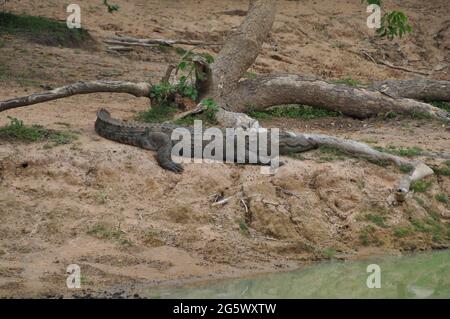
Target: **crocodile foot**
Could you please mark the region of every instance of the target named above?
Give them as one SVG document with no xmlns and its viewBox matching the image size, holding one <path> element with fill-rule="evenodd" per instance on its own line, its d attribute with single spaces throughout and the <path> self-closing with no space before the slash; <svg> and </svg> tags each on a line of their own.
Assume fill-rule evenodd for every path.
<svg viewBox="0 0 450 319">
<path fill-rule="evenodd" d="M 161 167 L 170 171 L 174 172 L 178 174 L 182 173 L 184 170 L 184 169 L 181 164 L 176 163 L 172 161 L 164 161 L 159 163 Z"/>
</svg>

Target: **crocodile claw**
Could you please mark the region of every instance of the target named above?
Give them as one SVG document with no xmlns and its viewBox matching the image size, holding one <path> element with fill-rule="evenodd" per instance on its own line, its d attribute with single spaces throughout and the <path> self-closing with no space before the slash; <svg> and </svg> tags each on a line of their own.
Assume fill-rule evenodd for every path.
<svg viewBox="0 0 450 319">
<path fill-rule="evenodd" d="M 179 174 L 183 172 L 184 170 L 184 168 L 179 164 L 174 162 L 170 162 L 163 165 L 161 166 L 166 169 L 176 173 Z"/>
</svg>

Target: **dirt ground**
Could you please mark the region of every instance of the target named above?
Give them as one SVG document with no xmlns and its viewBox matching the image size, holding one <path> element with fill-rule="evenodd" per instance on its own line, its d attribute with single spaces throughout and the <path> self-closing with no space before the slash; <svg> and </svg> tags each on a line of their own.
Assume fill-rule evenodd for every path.
<svg viewBox="0 0 450 319">
<path fill-rule="evenodd" d="M 105 140 L 94 133 L 95 112 L 101 107 L 107 107 L 115 117 L 129 119 L 149 107 L 148 99 L 108 93 L 73 97 L 4 112 L 0 118 L 0 125 L 8 123 L 7 115 L 62 131 L 78 131 L 79 138 L 72 143 L 47 149 L 43 142 L 29 144 L 0 142 L 0 297 L 72 296 L 74 291 L 66 288 L 66 266 L 77 263 L 81 268 L 83 291 L 99 292 L 113 286 L 144 282 L 155 285 L 220 278 L 291 269 L 303 264 L 330 258 L 351 259 L 380 254 L 449 248 L 450 205 L 436 199 L 437 194 L 450 194 L 450 177 L 438 175 L 427 178 L 430 185 L 427 192 L 412 194 L 402 206 L 389 206 L 386 199 L 402 173 L 393 166 L 383 167 L 360 159 L 314 151 L 297 158 L 285 158 L 286 163 L 275 176 L 261 176 L 259 167 L 222 164 L 186 164 L 182 176 L 169 173 L 158 166 L 151 152 Z M 115 0 L 121 7 L 119 13 L 109 14 L 99 1 L 78 0 L 82 10 L 82 26 L 88 30 L 97 42 L 95 47 L 84 49 L 43 46 L 17 36 L 3 36 L 4 45 L 0 50 L 0 66 L 7 73 L 0 81 L 0 101 L 44 90 L 41 86 L 54 87 L 79 80 L 110 79 L 157 82 L 169 63 L 177 62 L 175 51 L 164 47 L 138 48 L 129 53 L 108 53 L 102 39 L 118 34 L 144 38 L 195 39 L 220 43 L 242 20 L 242 10 L 246 10 L 247 1 L 179 1 Z M 373 57 L 413 69 L 432 71 L 430 78 L 450 80 L 450 8 L 447 1 L 387 1 L 388 9 L 402 8 L 412 20 L 413 34 L 401 40 L 390 41 L 377 39 L 365 24 L 367 13 L 359 1 L 280 1 L 279 12 L 271 35 L 251 71 L 259 74 L 287 72 L 316 75 L 328 79 L 352 78 L 364 82 L 394 78 L 413 78 L 419 75 L 376 64 L 359 52 L 363 49 Z M 444 123 L 421 119 L 374 119 L 363 121 L 339 117 L 311 120 L 285 119 L 262 121 L 263 126 L 288 128 L 293 131 L 321 133 L 354 139 L 382 147 L 418 147 L 428 151 L 450 151 L 450 132 Z M 66 2 L 52 0 L 32 1 L 8 2 L 6 10 L 66 20 Z M 215 193 L 232 199 L 225 206 L 211 206 Z M 418 157 L 433 166 L 445 166 L 440 159 Z M 213 55 L 220 49 L 219 45 L 207 48 Z M 367 215 L 381 217 L 382 222 L 376 222 Z"/>
</svg>

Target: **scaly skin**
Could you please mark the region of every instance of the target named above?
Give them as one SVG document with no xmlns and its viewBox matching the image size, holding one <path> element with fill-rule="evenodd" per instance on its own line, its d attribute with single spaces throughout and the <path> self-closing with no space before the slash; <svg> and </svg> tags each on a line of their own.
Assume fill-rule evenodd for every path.
<svg viewBox="0 0 450 319">
<path fill-rule="evenodd" d="M 107 110 L 102 109 L 97 112 L 97 119 L 95 123 L 95 131 L 102 137 L 121 143 L 135 146 L 157 152 L 156 159 L 161 167 L 179 174 L 184 170 L 180 164 L 173 162 L 171 155 L 171 151 L 174 144 L 179 141 L 171 141 L 172 132 L 177 128 L 183 127 L 165 123 L 146 124 L 148 123 L 128 123 L 112 118 Z M 282 155 L 310 150 L 318 146 L 307 139 L 298 138 L 294 138 L 288 132 L 280 131 L 279 140 L 279 154 Z M 191 157 L 195 156 L 194 153 L 194 132 L 193 128 L 184 128 L 190 131 L 192 139 Z M 246 148 L 245 163 L 249 163 L 249 148 L 247 139 Z M 257 155 L 258 164 L 267 163 L 267 158 Z M 226 161 L 226 144 L 224 140 L 223 160 Z M 203 141 L 203 148 L 211 142 L 209 141 Z M 236 149 L 235 145 L 234 155 L 235 153 L 234 162 L 237 162 Z M 270 151 L 270 135 L 269 133 L 268 144 L 268 148 Z"/>
</svg>

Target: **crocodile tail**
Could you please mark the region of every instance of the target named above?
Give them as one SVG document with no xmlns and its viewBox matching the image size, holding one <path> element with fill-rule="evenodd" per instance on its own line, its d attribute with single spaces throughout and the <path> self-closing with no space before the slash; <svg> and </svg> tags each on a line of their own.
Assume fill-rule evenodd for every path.
<svg viewBox="0 0 450 319">
<path fill-rule="evenodd" d="M 99 118 L 99 119 L 104 121 L 110 119 L 111 117 L 110 113 L 104 108 L 101 108 L 97 113 L 97 118 Z"/>
</svg>

